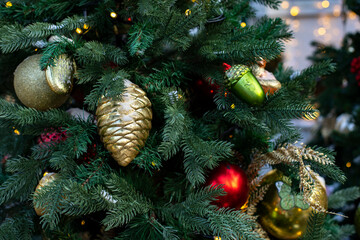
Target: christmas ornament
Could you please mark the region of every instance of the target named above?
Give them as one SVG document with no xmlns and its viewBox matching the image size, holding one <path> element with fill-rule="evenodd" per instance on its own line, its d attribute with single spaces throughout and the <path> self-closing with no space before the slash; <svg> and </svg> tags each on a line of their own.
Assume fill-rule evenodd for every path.
<svg viewBox="0 0 360 240">
<path fill-rule="evenodd" d="M 96 111 L 98 131 L 102 141 L 107 149 L 111 152 L 114 159 L 122 166 L 126 166 L 136 157 L 139 152 L 139 149 L 143 147 L 147 138 L 148 138 L 151 127 L 152 114 L 150 101 L 147 97 L 145 92 L 137 85 L 128 80 L 124 80 L 125 89 L 121 101 L 116 101 L 103 97 L 100 102 Z"/>
<path fill-rule="evenodd" d="M 281 88 L 281 84 L 275 77 L 272 73 L 266 70 L 265 71 L 266 62 L 264 59 L 256 64 L 252 65 L 251 68 L 252 72 L 258 81 L 262 88 L 265 93 L 273 94 L 275 92 L 279 89 Z"/>
<path fill-rule="evenodd" d="M 55 60 L 55 67 L 49 66 L 45 72 L 40 69 L 40 63 L 41 55 L 34 55 L 25 59 L 16 69 L 14 73 L 14 86 L 16 94 L 22 103 L 28 107 L 34 108 L 38 110 L 46 110 L 50 108 L 55 108 L 60 106 L 68 99 L 72 86 L 72 72 L 73 70 L 72 65 L 67 58 L 63 57 L 59 58 L 59 60 Z"/>
<path fill-rule="evenodd" d="M 225 70 L 225 74 L 228 80 L 228 85 L 232 92 L 238 97 L 242 99 L 251 105 L 258 105 L 262 104 L 265 98 L 265 94 L 258 81 L 254 76 L 249 68 L 243 65 L 237 65 L 231 66 L 225 63 L 224 64 Z"/>
<path fill-rule="evenodd" d="M 355 125 L 353 116 L 352 115 L 347 113 L 343 113 L 336 118 L 336 121 L 334 129 L 335 130 L 343 134 L 347 134 L 355 129 Z"/>
<path fill-rule="evenodd" d="M 360 57 L 357 57 L 352 59 L 351 66 L 350 70 L 351 72 L 356 74 L 356 78 L 355 76 L 358 86 L 360 86 Z"/>
<path fill-rule="evenodd" d="M 358 237 L 360 237 L 360 207 L 358 206 L 357 210 L 356 210 L 354 222 L 355 227 Z"/>
<path fill-rule="evenodd" d="M 213 186 L 222 184 L 223 188 L 226 193 L 226 195 L 218 197 L 218 200 L 213 203 L 220 207 L 229 207 L 239 209 L 245 204 L 248 198 L 249 194 L 249 188 L 246 173 L 238 166 L 233 164 L 227 163 L 222 163 L 210 173 L 207 182 L 206 180 L 206 185 L 211 185 Z"/>
<path fill-rule="evenodd" d="M 301 195 L 292 196 L 290 192 L 291 191 L 291 187 L 284 183 L 284 176 L 279 170 L 272 170 L 264 176 L 260 186 L 262 186 L 270 184 L 267 192 L 264 197 L 263 201 L 259 203 L 257 212 L 259 216 L 259 220 L 264 229 L 273 236 L 279 239 L 298 239 L 306 230 L 307 222 L 313 209 L 303 202 Z M 325 209 L 327 209 L 327 197 L 325 187 L 317 180 L 309 201 L 313 202 L 317 199 L 319 205 Z M 288 205 L 291 199 L 293 207 L 286 210 L 284 207 Z"/>
<path fill-rule="evenodd" d="M 37 192 L 42 188 L 48 185 L 56 179 L 58 178 L 58 174 L 56 173 L 45 173 L 43 177 L 40 179 L 39 183 L 34 191 Z M 35 211 L 38 216 L 42 216 L 44 213 L 44 209 L 34 207 Z"/>
<path fill-rule="evenodd" d="M 46 129 L 45 128 L 44 133 L 41 134 L 37 141 L 38 141 L 38 144 L 42 146 L 47 143 L 58 143 L 63 141 L 67 139 L 66 131 L 61 131 L 59 127 L 58 129 L 53 128 L 49 128 L 51 129 Z"/>
</svg>

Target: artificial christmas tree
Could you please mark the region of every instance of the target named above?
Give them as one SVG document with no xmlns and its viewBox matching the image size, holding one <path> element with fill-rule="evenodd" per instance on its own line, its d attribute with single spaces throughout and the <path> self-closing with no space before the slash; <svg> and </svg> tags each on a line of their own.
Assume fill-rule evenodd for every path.
<svg viewBox="0 0 360 240">
<path fill-rule="evenodd" d="M 0 72 L 1 96 L 5 96 L 0 101 L 0 130 L 3 136 L 0 140 L 1 173 L 0 178 L 0 238 L 13 239 L 31 239 L 35 236 L 52 239 L 193 239 L 263 239 L 269 237 L 257 220 L 257 205 L 264 197 L 268 186 L 261 186 L 260 169 L 267 163 L 278 169 L 292 182 L 288 197 L 297 195 L 316 212 L 309 217 L 303 239 L 315 239 L 313 233 L 336 237 L 354 233 L 353 228 L 342 229 L 333 222 L 324 222 L 323 216 L 329 212 L 316 200 L 310 201 L 318 174 L 326 175 L 338 182 L 345 182 L 345 177 L 334 163 L 332 153 L 326 149 L 294 145 L 300 134 L 289 122 L 294 118 L 314 119 L 319 115 L 309 98 L 316 79 L 335 70 L 330 61 L 321 62 L 292 77 L 293 70 L 279 67 L 273 76 L 282 84 L 271 85 L 270 93 L 266 95 L 256 78 L 262 74 L 250 75 L 251 66 L 261 61 L 272 61 L 282 53 L 284 41 L 291 39 L 291 33 L 283 20 L 264 17 L 247 26 L 240 22 L 254 16 L 255 10 L 248 0 L 157 1 L 153 0 L 119 1 L 113 0 L 89 1 L 46 0 L 20 1 L 2 2 L 0 8 Z M 50 83 L 44 81 L 55 94 L 59 94 L 52 84 L 65 83 L 66 101 L 40 109 L 26 107 L 15 96 L 13 72 L 24 59 L 34 54 L 39 60 L 38 70 L 42 74 L 52 67 L 62 67 L 57 60 L 66 55 L 66 77 Z M 235 165 L 243 173 L 224 183 L 236 188 L 240 183 L 246 193 L 239 198 L 239 206 L 213 204 L 219 198 L 232 195 L 226 186 L 209 184 L 211 172 L 224 163 Z M 38 145 L 38 136 L 44 133 L 44 129 L 58 129 L 67 136 Z M 35 190 L 44 172 L 54 172 L 58 178 L 52 183 Z M 81 107 L 94 116 L 84 119 L 70 115 L 67 110 Z M 237 71 L 224 73 L 222 65 L 225 61 L 246 70 L 243 75 Z M 130 160 L 117 153 L 116 147 L 125 145 L 124 140 L 129 144 Z M 281 1 L 275 0 L 255 0 L 260 3 L 276 9 Z M 129 95 L 127 78 L 131 80 L 138 95 Z M 33 206 L 41 208 L 42 216 L 36 216 Z M 66 84 L 71 77 L 74 70 L 74 80 L 71 86 Z M 126 168 L 119 166 L 116 161 L 125 161 Z M 329 208 L 341 205 L 332 203 L 329 196 Z M 344 196 L 346 192 L 338 192 L 336 196 Z M 107 103 L 112 106 L 103 112 Z M 198 87 L 200 82 L 209 87 Z M 116 144 L 107 140 L 114 137 Z M 233 93 L 234 85 L 240 84 Z M 109 121 L 104 124 L 104 115 Z"/>
</svg>

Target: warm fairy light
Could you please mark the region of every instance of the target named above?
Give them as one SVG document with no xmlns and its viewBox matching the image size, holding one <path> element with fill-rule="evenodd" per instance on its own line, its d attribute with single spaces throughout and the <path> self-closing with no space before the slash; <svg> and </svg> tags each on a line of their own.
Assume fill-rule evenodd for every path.
<svg viewBox="0 0 360 240">
<path fill-rule="evenodd" d="M 246 27 L 247 24 L 245 22 L 241 22 L 240 26 L 243 28 Z"/>
<path fill-rule="evenodd" d="M 230 140 L 232 137 L 233 139 L 233 135 L 229 135 Z"/>
<path fill-rule="evenodd" d="M 303 210 L 300 208 L 297 209 L 299 213 L 300 212 Z"/>
<path fill-rule="evenodd" d="M 152 166 L 156 166 L 156 163 L 154 161 L 150 164 L 152 164 Z"/>
<path fill-rule="evenodd" d="M 47 175 L 48 173 L 49 172 L 44 172 L 43 177 Z"/>
<path fill-rule="evenodd" d="M 19 130 L 15 129 L 14 132 L 16 135 L 20 135 L 20 134 Z"/>
<path fill-rule="evenodd" d="M 82 33 L 82 29 L 78 28 L 76 28 L 76 33 L 81 34 Z"/>
<path fill-rule="evenodd" d="M 298 231 L 296 234 L 299 236 L 303 235 L 302 234 L 302 231 Z"/>
<path fill-rule="evenodd" d="M 111 18 L 117 18 L 117 13 L 113 12 L 110 13 Z"/>
<path fill-rule="evenodd" d="M 300 10 L 301 9 L 297 6 L 293 6 L 290 11 L 290 14 L 293 16 L 297 16 L 299 14 Z"/>
<path fill-rule="evenodd" d="M 234 109 L 235 108 L 235 104 L 232 104 L 231 107 L 231 109 Z"/>
<path fill-rule="evenodd" d="M 86 225 L 85 224 L 85 220 L 82 220 L 81 223 L 82 226 Z"/>
<path fill-rule="evenodd" d="M 181 99 L 183 96 L 180 94 L 178 94 L 178 98 Z"/>
<path fill-rule="evenodd" d="M 35 51 L 35 52 L 39 50 L 37 48 L 33 50 Z"/>
<path fill-rule="evenodd" d="M 127 20 L 127 21 L 131 22 L 132 20 L 130 16 Z"/>
<path fill-rule="evenodd" d="M 214 240 L 221 240 L 221 237 L 217 236 L 214 236 Z"/>
<path fill-rule="evenodd" d="M 350 168 L 352 164 L 350 163 L 352 162 L 347 162 L 346 165 L 347 168 Z"/>
<path fill-rule="evenodd" d="M 185 12 L 186 17 L 187 16 L 191 15 L 191 10 L 189 9 L 188 8 Z"/>
<path fill-rule="evenodd" d="M 284 9 L 288 9 L 289 7 L 289 2 L 288 1 L 284 1 L 281 3 L 281 7 Z"/>
<path fill-rule="evenodd" d="M 11 2 L 9 1 L 7 2 L 6 3 L 6 7 L 8 8 L 13 6 Z"/>
<path fill-rule="evenodd" d="M 214 93 L 214 90 L 210 90 L 210 93 Z"/>
<path fill-rule="evenodd" d="M 323 8 L 328 8 L 330 5 L 329 1 L 325 0 L 324 1 L 323 0 L 321 4 Z"/>
<path fill-rule="evenodd" d="M 228 93 L 227 91 L 226 93 L 225 91 L 224 96 L 227 97 Z"/>
<path fill-rule="evenodd" d="M 356 13 L 352 11 L 351 10 L 348 14 L 349 19 L 355 19 L 357 15 L 356 14 Z"/>
<path fill-rule="evenodd" d="M 326 29 L 323 27 L 321 27 L 317 30 L 319 35 L 325 35 L 326 33 Z"/>
<path fill-rule="evenodd" d="M 85 30 L 89 29 L 89 25 L 85 23 L 83 26 L 83 27 Z"/>
<path fill-rule="evenodd" d="M 335 17 L 339 17 L 341 14 L 341 6 L 339 5 L 335 5 L 333 9 L 333 14 Z"/>
</svg>

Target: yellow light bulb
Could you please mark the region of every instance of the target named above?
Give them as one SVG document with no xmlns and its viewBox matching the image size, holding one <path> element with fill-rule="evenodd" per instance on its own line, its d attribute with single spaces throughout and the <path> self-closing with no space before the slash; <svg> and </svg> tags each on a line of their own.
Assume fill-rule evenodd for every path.
<svg viewBox="0 0 360 240">
<path fill-rule="evenodd" d="M 214 240 L 221 240 L 221 237 L 217 236 L 216 237 L 215 235 Z"/>
<path fill-rule="evenodd" d="M 153 165 L 151 166 L 156 166 L 156 163 L 154 162 L 150 163 Z"/>
<path fill-rule="evenodd" d="M 20 134 L 19 130 L 15 129 L 14 132 L 16 135 L 20 135 Z"/>
<path fill-rule="evenodd" d="M 81 223 L 82 226 L 86 225 L 85 224 L 85 220 L 82 220 Z"/>
<path fill-rule="evenodd" d="M 232 137 L 233 139 L 233 135 L 229 135 L 230 140 Z"/>
<path fill-rule="evenodd" d="M 235 104 L 233 104 L 230 106 L 232 110 L 233 109 L 235 108 Z"/>
<path fill-rule="evenodd" d="M 191 15 L 191 10 L 189 9 L 188 8 L 185 12 L 186 17 L 187 16 Z"/>
<path fill-rule="evenodd" d="M 8 8 L 13 6 L 11 2 L 9 1 L 7 2 L 6 3 L 6 7 Z"/>
<path fill-rule="evenodd" d="M 330 5 L 329 1 L 325 0 L 323 2 L 322 0 L 321 6 L 324 8 L 328 8 Z"/>
<path fill-rule="evenodd" d="M 117 18 L 118 15 L 116 14 L 118 13 L 112 12 L 110 14 L 111 18 Z"/>
<path fill-rule="evenodd" d="M 346 165 L 347 168 L 350 168 L 352 164 L 350 163 L 352 162 L 347 162 Z"/>
<path fill-rule="evenodd" d="M 82 29 L 78 28 L 76 28 L 76 33 L 81 34 L 82 33 Z"/>
<path fill-rule="evenodd" d="M 283 1 L 281 4 L 281 6 L 284 10 L 285 9 L 289 8 L 289 2 L 287 1 Z"/>
<path fill-rule="evenodd" d="M 83 26 L 83 27 L 85 30 L 89 29 L 89 25 L 85 23 Z"/>
<path fill-rule="evenodd" d="M 326 33 L 326 29 L 324 27 L 320 27 L 318 30 L 318 34 L 321 35 L 325 35 Z"/>
<path fill-rule="evenodd" d="M 299 14 L 300 10 L 301 9 L 297 6 L 293 6 L 290 11 L 290 14 L 293 16 L 297 16 Z"/>
<path fill-rule="evenodd" d="M 240 26 L 243 28 L 246 27 L 247 24 L 245 22 L 241 22 Z"/>
</svg>

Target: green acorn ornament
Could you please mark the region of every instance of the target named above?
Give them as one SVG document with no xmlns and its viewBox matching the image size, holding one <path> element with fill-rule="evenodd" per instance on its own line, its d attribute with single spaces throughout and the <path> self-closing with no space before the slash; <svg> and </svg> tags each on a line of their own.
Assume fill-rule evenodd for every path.
<svg viewBox="0 0 360 240">
<path fill-rule="evenodd" d="M 228 85 L 231 91 L 238 97 L 245 101 L 251 105 L 261 105 L 265 98 L 265 94 L 261 86 L 258 81 L 247 66 L 238 64 L 238 65 L 231 66 L 225 63 L 223 63 L 225 70 L 225 74 L 228 80 Z"/>
</svg>

